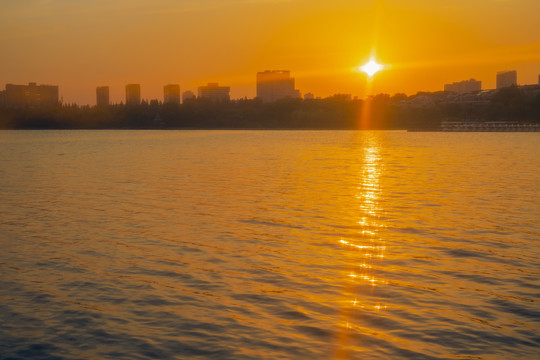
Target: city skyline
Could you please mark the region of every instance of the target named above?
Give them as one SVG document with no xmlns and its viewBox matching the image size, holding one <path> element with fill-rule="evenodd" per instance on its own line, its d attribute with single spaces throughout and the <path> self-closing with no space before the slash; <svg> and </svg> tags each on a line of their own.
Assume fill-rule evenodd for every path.
<svg viewBox="0 0 540 360">
<path fill-rule="evenodd" d="M 230 97 L 231 86 L 221 86 L 215 82 L 211 82 L 197 87 L 197 95 L 190 90 L 181 91 L 180 84 L 170 84 L 164 85 L 161 97 L 147 98 L 141 96 L 141 84 L 125 84 L 125 97 L 119 102 L 111 102 L 109 98 L 110 86 L 97 86 L 95 94 L 95 106 L 102 106 L 113 105 L 122 103 L 128 105 L 137 105 L 144 101 L 157 101 L 161 103 L 183 103 L 186 98 L 206 98 L 214 102 L 238 100 Z M 256 81 L 257 93 L 253 98 L 244 97 L 239 99 L 258 99 L 263 102 L 273 102 L 277 100 L 288 98 L 313 99 L 323 99 L 309 92 L 302 94 L 294 85 L 295 79 L 291 77 L 289 70 L 266 70 L 262 72 L 258 72 Z M 57 103 L 70 104 L 63 102 L 58 85 L 44 84 L 37 85 L 34 81 L 27 84 L 6 84 L 6 90 L 0 90 L 0 103 L 9 106 L 27 104 L 40 105 L 40 96 L 44 96 L 45 104 L 51 105 L 52 98 L 49 94 L 52 88 Z M 455 81 L 448 84 L 444 84 L 442 89 L 438 89 L 433 92 L 441 91 L 458 94 L 477 93 L 481 91 L 493 91 L 512 86 L 540 86 L 540 73 L 538 77 L 538 82 L 531 84 L 521 84 L 517 82 L 518 75 L 516 70 L 496 71 L 496 88 L 489 89 L 482 86 L 482 82 L 472 78 L 467 80 Z M 353 98 L 352 94 L 338 93 L 330 96 L 345 96 L 349 99 Z M 45 95 L 40 95 L 43 90 Z M 423 93 L 419 90 L 416 94 Z"/>
<path fill-rule="evenodd" d="M 0 61 L 0 89 L 9 83 L 26 84 L 30 82 L 58 85 L 64 103 L 95 104 L 95 88 L 104 84 L 110 87 L 110 103 L 118 103 L 124 100 L 124 85 L 132 83 L 141 84 L 141 99 L 162 98 L 164 84 L 179 84 L 183 90 L 196 91 L 201 84 L 217 82 L 231 87 L 231 99 L 256 97 L 255 73 L 267 69 L 288 69 L 294 76 L 297 88 L 302 92 L 324 97 L 337 93 L 348 93 L 359 97 L 379 93 L 404 93 L 411 95 L 418 91 L 438 91 L 445 84 L 472 78 L 482 82 L 484 88 L 496 88 L 494 73 L 503 70 L 518 70 L 518 84 L 536 84 L 540 68 L 540 41 L 536 25 L 536 14 L 540 12 L 540 3 L 532 0 L 505 1 L 499 0 L 458 1 L 447 4 L 416 0 L 405 3 L 396 0 L 378 1 L 337 1 L 330 4 L 324 1 L 250 0 L 211 0 L 195 3 L 161 0 L 150 3 L 139 1 L 83 1 L 75 3 L 62 0 L 31 0 L 22 2 L 7 0 L 0 7 L 0 47 L 5 50 Z M 371 80 L 357 69 L 372 57 L 386 67 Z"/>
</svg>

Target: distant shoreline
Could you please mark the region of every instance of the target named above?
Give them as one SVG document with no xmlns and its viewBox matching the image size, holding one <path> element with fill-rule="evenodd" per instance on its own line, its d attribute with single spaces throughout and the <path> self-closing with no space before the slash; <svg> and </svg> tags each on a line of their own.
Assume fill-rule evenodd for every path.
<svg viewBox="0 0 540 360">
<path fill-rule="evenodd" d="M 540 88 L 530 88 L 508 87 L 493 93 L 489 99 L 480 98 L 475 101 L 456 101 L 452 94 L 445 92 L 423 93 L 408 97 L 404 94 L 379 94 L 367 100 L 355 99 L 341 95 L 320 99 L 284 99 L 273 102 L 264 103 L 258 99 L 247 99 L 217 102 L 212 102 L 205 99 L 192 99 L 181 104 L 154 101 L 133 105 L 84 106 L 70 105 L 57 105 L 45 107 L 12 107 L 0 106 L 0 129 L 124 129 L 233 130 L 381 130 L 436 131 L 537 131 L 540 124 Z"/>
</svg>

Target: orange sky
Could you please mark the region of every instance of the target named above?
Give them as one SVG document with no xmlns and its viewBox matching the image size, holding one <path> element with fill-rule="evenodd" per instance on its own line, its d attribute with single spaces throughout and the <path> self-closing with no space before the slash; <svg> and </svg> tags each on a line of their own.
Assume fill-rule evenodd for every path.
<svg viewBox="0 0 540 360">
<path fill-rule="evenodd" d="M 255 72 L 270 69 L 288 69 L 295 78 L 297 87 L 303 94 L 309 92 L 323 97 L 338 93 L 348 93 L 362 97 L 366 95 L 366 76 L 351 69 L 366 62 L 374 51 L 378 61 L 392 66 L 374 77 L 370 93 L 392 93 L 442 90 L 445 83 L 474 78 L 481 81 L 484 89 L 494 88 L 496 71 L 513 69 L 518 71 L 518 84 L 536 84 L 540 73 L 540 0 L 224 0 L 1 0 L 0 5 L 0 90 L 8 83 L 22 84 L 33 82 L 59 85 L 65 103 L 95 104 L 95 86 L 110 85 L 111 102 L 123 102 L 125 83 L 141 83 L 142 98 L 163 100 L 163 84 L 180 83 L 181 91 L 193 90 L 209 81 L 231 86 L 231 97 L 255 97 Z"/>
</svg>

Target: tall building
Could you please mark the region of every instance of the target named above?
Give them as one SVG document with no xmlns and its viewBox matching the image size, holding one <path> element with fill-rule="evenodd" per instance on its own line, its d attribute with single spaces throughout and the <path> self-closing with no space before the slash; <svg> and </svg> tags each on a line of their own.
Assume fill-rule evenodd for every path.
<svg viewBox="0 0 540 360">
<path fill-rule="evenodd" d="M 176 84 L 170 84 L 164 86 L 164 103 L 171 103 L 180 104 L 180 86 Z"/>
<path fill-rule="evenodd" d="M 99 106 L 108 106 L 109 104 L 109 87 L 107 86 L 98 86 L 100 87 L 96 87 L 96 105 Z"/>
<path fill-rule="evenodd" d="M 257 73 L 257 97 L 264 102 L 271 102 L 288 97 L 293 98 L 301 97 L 299 91 L 295 89 L 295 79 L 290 77 L 290 71 L 286 70 L 265 70 L 267 71 Z"/>
<path fill-rule="evenodd" d="M 229 101 L 230 99 L 230 87 L 220 86 L 216 83 L 209 83 L 205 86 L 198 87 L 198 97 L 204 99 L 208 99 L 214 102 Z"/>
<path fill-rule="evenodd" d="M 538 84 L 540 87 L 540 75 L 538 75 Z"/>
<path fill-rule="evenodd" d="M 140 90 L 140 84 L 129 84 L 127 85 L 126 86 L 126 105 L 138 105 L 141 103 Z"/>
<path fill-rule="evenodd" d="M 496 89 L 500 89 L 506 87 L 514 86 L 517 85 L 517 71 L 513 70 L 511 71 L 502 71 L 497 73 L 496 78 Z"/>
<path fill-rule="evenodd" d="M 453 92 L 460 94 L 467 93 L 476 92 L 481 91 L 481 81 L 477 81 L 473 79 L 469 79 L 471 80 L 466 80 L 458 82 L 455 82 L 451 84 L 445 84 L 444 87 L 444 91 Z"/>
<path fill-rule="evenodd" d="M 6 84 L 4 95 L 4 102 L 7 107 L 24 107 L 29 106 L 29 107 L 52 106 L 59 104 L 59 91 L 58 86 L 46 85 L 36 85 L 36 83 L 30 83 L 27 85 Z"/>
<path fill-rule="evenodd" d="M 187 90 L 182 93 L 182 103 L 189 99 L 193 99 L 196 98 L 195 94 L 191 91 Z"/>
</svg>

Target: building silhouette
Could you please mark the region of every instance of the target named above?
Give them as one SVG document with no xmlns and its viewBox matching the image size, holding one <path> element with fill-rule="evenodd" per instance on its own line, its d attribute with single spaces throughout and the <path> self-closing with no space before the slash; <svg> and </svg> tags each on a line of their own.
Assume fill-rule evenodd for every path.
<svg viewBox="0 0 540 360">
<path fill-rule="evenodd" d="M 96 88 L 96 105 L 99 106 L 108 106 L 110 102 L 109 101 L 109 87 L 107 86 L 99 86 L 97 87 Z"/>
<path fill-rule="evenodd" d="M 517 71 L 513 70 L 511 71 L 501 71 L 497 73 L 496 78 L 496 89 L 500 89 L 503 88 L 517 85 Z"/>
<path fill-rule="evenodd" d="M 192 91 L 188 90 L 182 93 L 182 102 L 184 102 L 189 99 L 193 99 L 197 97 L 196 96 Z"/>
<path fill-rule="evenodd" d="M 265 70 L 267 71 L 257 73 L 257 98 L 261 99 L 265 103 L 274 101 L 285 98 L 299 98 L 300 94 L 298 90 L 295 89 L 295 79 L 290 77 L 290 71 L 286 70 Z"/>
<path fill-rule="evenodd" d="M 170 84 L 164 86 L 164 103 L 169 103 L 180 104 L 180 86 L 176 84 Z"/>
<path fill-rule="evenodd" d="M 214 102 L 230 101 L 230 87 L 220 86 L 216 83 L 209 83 L 205 86 L 198 87 L 198 97 L 202 99 L 208 99 Z"/>
<path fill-rule="evenodd" d="M 140 84 L 129 84 L 127 85 L 126 86 L 126 105 L 138 105 L 141 103 L 140 90 Z"/>
<path fill-rule="evenodd" d="M 48 85 L 37 85 L 33 81 L 27 85 L 6 84 L 3 94 L 3 101 L 6 107 L 32 107 L 53 106 L 59 104 L 59 90 L 58 86 Z"/>
<path fill-rule="evenodd" d="M 455 82 L 451 84 L 445 84 L 444 87 L 444 91 L 452 92 L 460 94 L 475 92 L 481 91 L 481 81 L 478 81 L 471 78 L 470 80 L 466 80 L 458 82 Z"/>
</svg>

